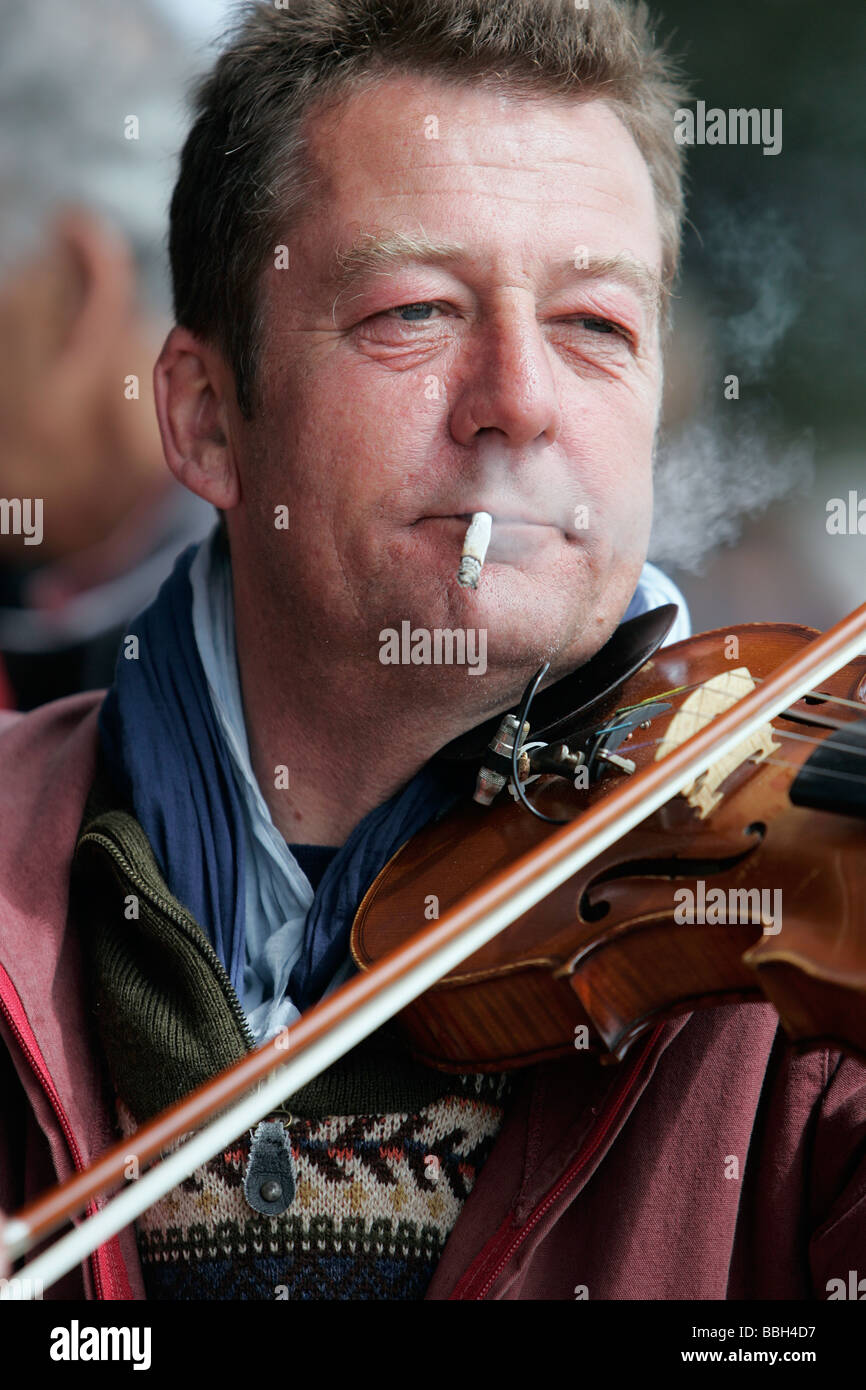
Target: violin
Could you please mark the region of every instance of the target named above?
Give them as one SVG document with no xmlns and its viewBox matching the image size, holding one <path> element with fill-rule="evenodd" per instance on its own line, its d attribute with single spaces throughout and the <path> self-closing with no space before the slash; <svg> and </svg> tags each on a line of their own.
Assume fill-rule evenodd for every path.
<svg viewBox="0 0 866 1390">
<path fill-rule="evenodd" d="M 796 1047 L 837 1046 L 866 1058 L 866 913 L 860 865 L 866 836 L 866 603 L 823 635 L 792 625 L 757 624 L 710 632 L 661 648 L 674 611 L 662 609 L 624 625 L 588 664 L 544 690 L 545 667 L 530 682 L 518 712 L 496 717 L 444 748 L 439 757 L 456 764 L 480 762 L 475 800 L 459 806 L 403 845 L 371 885 L 357 912 L 350 945 L 360 972 L 290 1027 L 136 1131 L 134 1143 L 140 1164 L 161 1160 L 19 1273 L 47 1286 L 388 1019 L 397 1016 L 417 1057 L 444 1070 L 507 1070 L 588 1047 L 615 1064 L 658 1019 L 720 1003 L 771 1000 Z M 0 1254 L 14 1260 L 124 1179 L 129 1138 L 7 1221 L 0 1233 Z M 166 1148 L 191 1131 L 193 1136 L 164 1158 Z"/>
<path fill-rule="evenodd" d="M 866 657 L 860 657 L 788 708 L 706 773 L 433 986 L 400 1016 L 415 1055 L 430 1066 L 457 1072 L 507 1070 L 570 1054 L 581 1043 L 607 1059 L 622 1058 L 638 1036 L 661 1019 L 714 1004 L 772 1000 L 791 1039 L 802 1048 L 830 1045 L 866 1056 Z M 649 658 L 626 661 L 630 677 L 611 689 L 611 670 L 635 648 L 643 658 L 648 625 L 641 617 L 617 630 L 614 653 L 604 648 L 583 673 L 583 690 L 601 685 L 578 709 L 554 716 L 554 690 L 542 711 L 541 750 L 527 756 L 528 769 L 541 771 L 529 795 L 542 818 L 502 792 L 490 807 L 471 802 L 415 836 L 397 852 L 367 892 L 352 927 L 351 950 L 359 968 L 366 969 L 420 928 L 427 903 L 441 913 L 550 836 L 547 821 L 571 822 L 609 795 L 617 780 L 658 759 L 813 640 L 812 630 L 783 624 L 756 624 L 705 633 L 664 649 L 658 646 L 675 611 L 650 614 Z M 449 755 L 459 760 L 477 754 L 477 735 L 458 740 Z M 594 779 L 585 790 L 570 773 L 594 767 Z M 520 741 L 532 749 L 535 733 L 527 726 Z"/>
</svg>

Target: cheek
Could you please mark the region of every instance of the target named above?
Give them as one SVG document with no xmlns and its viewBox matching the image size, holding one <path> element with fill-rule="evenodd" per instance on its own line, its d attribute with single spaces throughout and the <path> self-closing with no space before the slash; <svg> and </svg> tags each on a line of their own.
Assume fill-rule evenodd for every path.
<svg viewBox="0 0 866 1390">
<path fill-rule="evenodd" d="M 621 560 L 638 558 L 642 564 L 648 548 L 652 521 L 653 490 L 650 462 L 636 460 L 633 466 L 618 472 L 611 485 L 610 508 L 610 538 L 613 552 Z"/>
<path fill-rule="evenodd" d="M 640 441 L 621 430 L 606 424 L 593 436 L 591 452 L 587 450 L 585 441 L 580 453 L 586 460 L 577 467 L 578 490 L 586 504 L 589 530 L 594 531 L 599 542 L 620 553 L 637 548 L 648 540 L 651 523 L 653 489 L 652 476 L 652 435 L 648 431 Z"/>
<path fill-rule="evenodd" d="M 298 484 L 309 496 L 336 499 L 380 497 L 389 474 L 393 475 L 401 450 L 400 439 L 407 434 L 407 419 L 412 419 L 404 400 L 402 411 L 372 391 L 373 383 L 361 376 L 318 370 L 287 398 L 289 406 L 282 400 L 274 417 L 272 449 L 288 460 Z"/>
<path fill-rule="evenodd" d="M 653 450 L 656 430 L 657 406 L 656 396 L 648 383 L 641 383 L 640 389 L 617 392 L 603 411 L 599 411 L 595 422 L 600 443 L 614 473 L 626 479 L 632 478 L 637 486 L 651 475 Z"/>
</svg>

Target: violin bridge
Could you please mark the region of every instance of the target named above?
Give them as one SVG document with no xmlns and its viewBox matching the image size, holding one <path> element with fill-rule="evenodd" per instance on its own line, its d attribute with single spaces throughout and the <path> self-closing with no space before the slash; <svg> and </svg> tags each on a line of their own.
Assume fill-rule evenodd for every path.
<svg viewBox="0 0 866 1390">
<path fill-rule="evenodd" d="M 728 709 L 755 687 L 755 682 L 746 666 L 718 675 L 691 693 L 670 722 L 668 729 L 657 750 L 655 760 L 659 761 L 717 716 Z M 775 739 L 772 724 L 768 722 L 684 788 L 682 794 L 702 819 L 706 819 L 724 797 L 718 789 L 731 773 L 748 761 L 757 763 L 782 747 Z"/>
</svg>

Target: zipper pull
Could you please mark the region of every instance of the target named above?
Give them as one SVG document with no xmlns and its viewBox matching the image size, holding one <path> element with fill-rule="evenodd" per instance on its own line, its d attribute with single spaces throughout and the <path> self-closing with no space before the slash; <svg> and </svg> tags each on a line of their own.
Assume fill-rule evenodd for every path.
<svg viewBox="0 0 866 1390">
<path fill-rule="evenodd" d="M 249 1160 L 243 1186 L 244 1194 L 249 1205 L 259 1213 L 272 1217 L 282 1215 L 293 1202 L 296 1188 L 295 1167 L 288 1130 L 282 1122 L 263 1121 L 258 1124 L 252 1139 Z"/>
</svg>

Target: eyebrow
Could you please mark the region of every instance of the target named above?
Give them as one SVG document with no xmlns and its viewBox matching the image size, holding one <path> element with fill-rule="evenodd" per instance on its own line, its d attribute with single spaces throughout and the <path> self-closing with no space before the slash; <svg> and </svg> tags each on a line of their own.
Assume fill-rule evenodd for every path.
<svg viewBox="0 0 866 1390">
<path fill-rule="evenodd" d="M 460 243 L 431 240 L 424 235 L 418 236 L 397 232 L 387 234 L 363 233 L 346 249 L 336 250 L 330 282 L 336 293 L 334 309 L 338 298 L 367 276 L 387 274 L 405 265 L 420 264 L 449 265 L 467 257 L 470 250 Z M 587 254 L 588 266 L 576 266 L 574 257 L 564 259 L 557 268 L 560 272 L 587 283 L 603 280 L 614 281 L 634 291 L 652 319 L 657 317 L 664 306 L 667 290 L 660 278 L 645 262 L 625 251 L 605 256 Z"/>
</svg>

